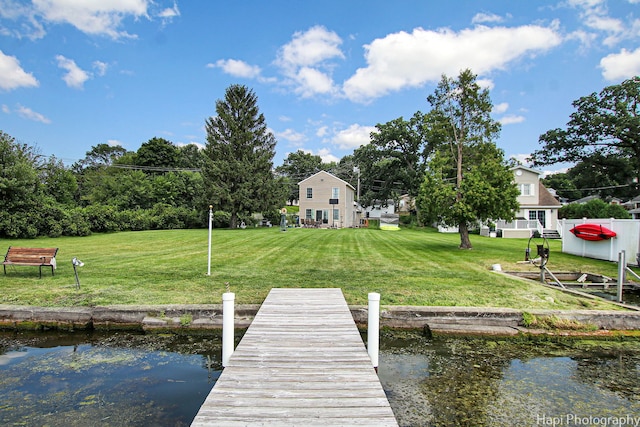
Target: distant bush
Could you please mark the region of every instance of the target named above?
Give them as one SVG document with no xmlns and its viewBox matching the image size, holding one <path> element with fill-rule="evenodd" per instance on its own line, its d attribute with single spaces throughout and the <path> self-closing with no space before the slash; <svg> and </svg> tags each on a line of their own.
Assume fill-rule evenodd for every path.
<svg viewBox="0 0 640 427">
<path fill-rule="evenodd" d="M 560 208 L 558 214 L 560 218 L 572 219 L 589 218 L 605 218 L 628 219 L 632 218 L 627 210 L 621 205 L 615 205 L 607 203 L 600 199 L 594 199 L 582 204 L 571 203 Z"/>
</svg>

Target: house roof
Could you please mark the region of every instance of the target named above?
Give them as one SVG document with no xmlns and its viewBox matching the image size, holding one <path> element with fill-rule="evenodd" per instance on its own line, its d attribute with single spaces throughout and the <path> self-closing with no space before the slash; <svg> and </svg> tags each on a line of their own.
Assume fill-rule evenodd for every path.
<svg viewBox="0 0 640 427">
<path fill-rule="evenodd" d="M 521 169 L 524 170 L 540 175 L 544 174 L 543 173 L 542 171 L 528 167 L 522 165 L 518 165 L 511 168 L 512 172 L 513 171 L 517 169 Z"/>
<path fill-rule="evenodd" d="M 551 193 L 540 181 L 539 184 L 539 205 L 544 206 L 561 206 L 561 204 Z"/>
<path fill-rule="evenodd" d="M 587 196 L 580 199 L 578 199 L 570 203 L 574 203 L 583 204 L 595 199 L 600 199 L 600 197 L 596 195 L 589 195 L 591 196 Z"/>
<path fill-rule="evenodd" d="M 299 182 L 298 181 L 298 185 L 300 185 L 306 181 L 321 174 L 328 175 L 328 177 L 332 178 L 339 181 L 343 183 L 348 187 L 355 191 L 355 188 L 349 183 L 326 171 L 320 171 L 310 176 Z"/>
</svg>

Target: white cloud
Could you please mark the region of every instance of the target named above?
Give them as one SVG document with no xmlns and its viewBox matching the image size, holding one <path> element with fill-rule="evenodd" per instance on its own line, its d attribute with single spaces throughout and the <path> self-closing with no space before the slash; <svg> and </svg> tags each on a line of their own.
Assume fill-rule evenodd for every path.
<svg viewBox="0 0 640 427">
<path fill-rule="evenodd" d="M 51 120 L 41 114 L 34 111 L 29 108 L 19 105 L 16 110 L 16 113 L 22 117 L 30 120 L 40 122 L 46 124 L 50 124 Z"/>
<path fill-rule="evenodd" d="M 295 78 L 297 85 L 294 91 L 304 97 L 310 97 L 316 94 L 330 94 L 336 91 L 333 81 L 330 76 L 316 69 L 308 67 L 302 67 L 298 72 Z"/>
<path fill-rule="evenodd" d="M 319 137 L 321 138 L 327 135 L 328 133 L 328 126 L 320 126 L 322 127 L 318 128 L 315 134 Z"/>
<path fill-rule="evenodd" d="M 79 0 L 33 0 L 33 5 L 38 14 L 48 22 L 70 24 L 86 34 L 105 35 L 114 39 L 136 37 L 120 29 L 123 19 L 128 16 L 136 18 L 148 17 L 147 8 L 151 1 L 147 0 L 90 1 Z"/>
<path fill-rule="evenodd" d="M 108 139 L 110 140 L 107 140 L 107 144 L 112 147 L 121 146 L 123 146 L 123 144 L 121 141 L 112 139 Z"/>
<path fill-rule="evenodd" d="M 138 37 L 122 29 L 125 19 L 132 18 L 136 21 L 143 17 L 151 20 L 156 17 L 160 19 L 164 25 L 180 14 L 176 1 L 169 7 L 161 5 L 164 0 L 106 0 L 98 1 L 76 0 L 32 0 L 29 5 L 25 0 L 0 0 L 0 16 L 16 23 L 13 29 L 4 28 L 4 33 L 20 38 L 24 36 L 34 39 L 42 38 L 46 33 L 45 28 L 46 24 L 66 24 L 71 25 L 85 34 L 105 36 L 115 39 L 130 38 Z"/>
<path fill-rule="evenodd" d="M 472 23 L 476 24 L 489 23 L 499 23 L 505 21 L 503 20 L 505 19 L 498 15 L 490 13 L 477 13 L 472 19 Z"/>
<path fill-rule="evenodd" d="M 315 26 L 304 32 L 298 32 L 294 33 L 292 41 L 283 46 L 278 53 L 276 64 L 286 69 L 295 69 L 299 67 L 312 66 L 319 64 L 327 60 L 337 58 L 345 58 L 339 47 L 342 43 L 341 38 L 334 32 L 328 30 L 322 26 Z"/>
<path fill-rule="evenodd" d="M 200 150 L 204 150 L 206 147 L 206 145 L 201 143 L 202 142 L 191 141 L 186 143 L 182 142 L 178 142 L 177 141 L 176 146 L 180 147 L 184 147 L 189 145 L 193 145 L 197 147 L 199 151 Z"/>
<path fill-rule="evenodd" d="M 507 115 L 497 120 L 503 125 L 508 125 L 512 124 L 521 123 L 525 121 L 525 117 L 524 116 L 516 115 Z"/>
<path fill-rule="evenodd" d="M 624 48 L 618 54 L 611 54 L 601 59 L 599 67 L 602 69 L 602 74 L 605 79 L 609 81 L 616 81 L 621 80 L 635 76 L 640 75 L 640 47 L 633 51 L 628 51 Z"/>
<path fill-rule="evenodd" d="M 335 65 L 332 61 L 336 59 L 343 59 L 344 55 L 340 49 L 343 40 L 335 33 L 321 26 L 315 26 L 304 32 L 296 32 L 290 42 L 280 48 L 275 63 L 281 69 L 285 79 L 284 83 L 293 87 L 295 92 L 305 97 L 309 97 L 319 94 L 328 94 L 337 92 L 331 74 Z"/>
<path fill-rule="evenodd" d="M 4 18 L 11 21 L 21 21 L 24 17 L 24 23 L 13 29 L 6 27 L 1 28 L 3 35 L 9 36 L 13 36 L 20 39 L 24 36 L 33 40 L 41 39 L 46 33 L 42 24 L 37 19 L 35 12 L 31 6 L 15 0 L 0 0 L 0 17 Z"/>
<path fill-rule="evenodd" d="M 306 140 L 306 136 L 303 133 L 297 132 L 292 129 L 287 129 L 282 132 L 274 132 L 275 136 L 282 139 L 286 140 L 295 145 L 299 145 Z"/>
<path fill-rule="evenodd" d="M 259 67 L 250 65 L 244 61 L 232 59 L 222 60 L 222 59 L 213 64 L 207 64 L 207 67 L 212 68 L 216 67 L 222 69 L 226 73 L 236 77 L 249 78 L 255 78 L 259 76 L 262 70 Z"/>
<path fill-rule="evenodd" d="M 509 107 L 509 104 L 505 102 L 499 104 L 497 104 L 493 106 L 492 113 L 499 114 L 501 114 L 507 111 Z"/>
<path fill-rule="evenodd" d="M 93 68 L 95 69 L 98 76 L 104 76 L 106 73 L 108 66 L 108 64 L 100 61 L 94 61 L 92 64 Z"/>
<path fill-rule="evenodd" d="M 370 142 L 370 133 L 376 131 L 376 128 L 372 126 L 364 126 L 357 124 L 353 124 L 346 129 L 337 132 L 332 139 L 332 143 L 336 145 L 341 149 L 355 149 Z"/>
<path fill-rule="evenodd" d="M 447 29 L 434 31 L 417 28 L 411 33 L 401 32 L 388 35 L 365 46 L 367 67 L 358 69 L 355 74 L 345 82 L 343 88 L 347 97 L 353 101 L 364 102 L 409 87 L 419 87 L 428 82 L 437 82 L 443 73 L 451 77 L 457 76 L 461 70 L 469 68 L 479 75 L 506 68 L 507 64 L 522 58 L 545 52 L 559 45 L 563 39 L 555 29 L 534 25 L 528 25 L 512 28 L 479 26 L 457 32 Z"/>
<path fill-rule="evenodd" d="M 480 88 L 489 90 L 490 92 L 495 87 L 495 83 L 491 79 L 481 78 L 477 78 L 476 82 Z M 451 77 L 457 77 L 455 76 L 448 76 Z"/>
<path fill-rule="evenodd" d="M 57 55 L 56 58 L 59 67 L 67 71 L 67 72 L 63 77 L 63 79 L 68 86 L 78 89 L 82 89 L 84 84 L 91 76 L 90 74 L 78 67 L 74 61 L 65 57 L 61 55 Z"/>
<path fill-rule="evenodd" d="M 339 162 L 341 160 L 337 156 L 333 155 L 329 149 L 327 148 L 320 148 L 315 155 L 317 155 L 321 157 L 323 163 Z"/>
<path fill-rule="evenodd" d="M 10 109 L 6 104 L 2 104 L 1 108 L 2 112 L 6 114 L 10 114 L 11 113 Z"/>
<path fill-rule="evenodd" d="M 633 21 L 630 26 L 622 20 L 609 16 L 606 1 L 602 0 L 569 0 L 568 4 L 573 7 L 577 8 L 584 25 L 597 33 L 601 33 L 605 36 L 602 43 L 606 46 L 611 47 L 617 44 L 622 40 L 628 38 L 634 38 L 638 33 L 633 29 L 634 25 Z"/>
<path fill-rule="evenodd" d="M 176 3 L 174 2 L 173 6 L 169 8 L 166 8 L 159 12 L 158 15 L 161 18 L 166 21 L 170 21 L 171 19 L 175 17 L 180 16 L 180 12 Z"/>
<path fill-rule="evenodd" d="M 30 73 L 25 72 L 21 66 L 17 58 L 13 56 L 5 55 L 0 49 L 0 89 L 8 91 L 22 87 L 36 87 L 40 84 L 35 77 Z"/>
</svg>

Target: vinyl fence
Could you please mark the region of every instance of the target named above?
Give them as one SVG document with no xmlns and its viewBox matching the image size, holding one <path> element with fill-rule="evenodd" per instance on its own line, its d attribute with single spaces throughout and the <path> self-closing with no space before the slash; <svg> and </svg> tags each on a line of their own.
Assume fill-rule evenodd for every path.
<svg viewBox="0 0 640 427">
<path fill-rule="evenodd" d="M 640 220 L 616 219 L 565 219 L 561 220 L 562 252 L 592 258 L 617 262 L 619 252 L 625 250 L 626 259 L 629 264 L 640 264 Z M 617 236 L 608 240 L 596 241 L 588 241 L 579 238 L 569 231 L 576 225 L 585 223 L 601 225 L 615 232 Z"/>
</svg>

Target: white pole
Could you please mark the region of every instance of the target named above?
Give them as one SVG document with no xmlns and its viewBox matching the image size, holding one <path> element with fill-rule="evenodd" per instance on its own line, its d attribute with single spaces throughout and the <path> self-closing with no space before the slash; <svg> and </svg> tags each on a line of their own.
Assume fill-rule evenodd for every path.
<svg viewBox="0 0 640 427">
<path fill-rule="evenodd" d="M 617 299 L 617 302 L 622 303 L 623 301 L 623 286 L 626 279 L 626 255 L 624 250 L 619 252 L 618 261 Z"/>
<path fill-rule="evenodd" d="M 211 204 L 209 207 L 209 214 L 208 235 L 208 264 L 207 275 L 210 276 L 211 272 L 211 253 L 212 231 L 212 225 L 213 215 L 212 210 L 213 206 Z"/>
<path fill-rule="evenodd" d="M 222 363 L 223 367 L 227 366 L 230 358 L 234 350 L 234 307 L 235 293 L 228 292 L 223 294 L 223 320 L 222 353 Z"/>
<path fill-rule="evenodd" d="M 379 323 L 380 301 L 380 293 L 368 293 L 368 336 L 367 341 L 368 353 L 373 366 L 377 372 L 378 364 L 379 342 Z"/>
</svg>

